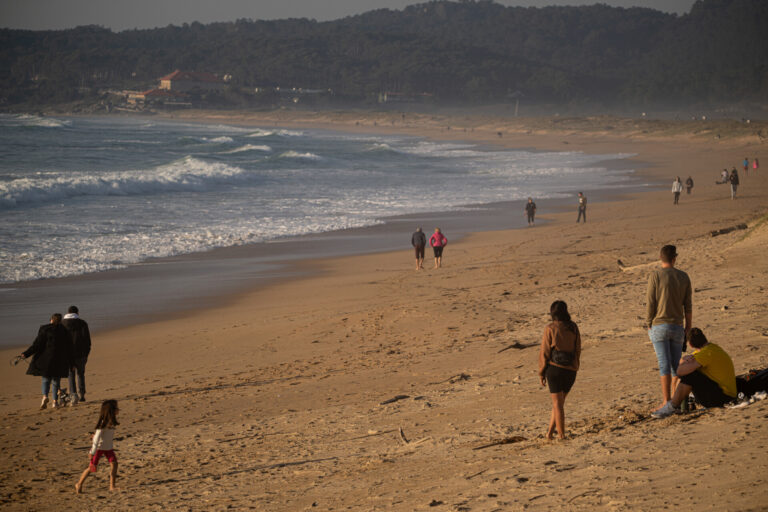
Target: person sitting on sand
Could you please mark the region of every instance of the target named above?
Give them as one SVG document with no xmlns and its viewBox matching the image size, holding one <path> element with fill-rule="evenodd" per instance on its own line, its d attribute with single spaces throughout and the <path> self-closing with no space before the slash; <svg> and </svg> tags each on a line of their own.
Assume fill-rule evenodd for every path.
<svg viewBox="0 0 768 512">
<path fill-rule="evenodd" d="M 672 245 L 664 245 L 660 251 L 661 268 L 652 271 L 648 276 L 646 326 L 657 357 L 663 398 L 662 407 L 670 400 L 675 373 L 682 353 L 685 336 L 690 329 L 692 321 L 692 288 L 689 276 L 681 270 L 674 268 L 677 256 L 676 247 Z"/>
<path fill-rule="evenodd" d="M 727 169 L 723 169 L 721 173 L 720 179 L 721 180 L 716 183 L 722 184 L 724 184 L 728 183 L 729 178 L 729 174 Z"/>
<path fill-rule="evenodd" d="M 660 409 L 651 414 L 656 418 L 663 418 L 679 412 L 681 403 L 693 392 L 697 403 L 705 407 L 721 407 L 737 397 L 737 388 L 733 363 L 729 355 L 719 346 L 708 341 L 701 329 L 693 328 L 688 332 L 687 341 L 695 350 L 691 355 L 686 355 L 681 359 L 677 371 L 680 381 L 671 399 Z"/>
<path fill-rule="evenodd" d="M 539 357 L 539 374 L 542 387 L 548 384 L 552 402 L 552 408 L 549 425 L 546 435 L 548 439 L 552 439 L 557 429 L 559 439 L 565 439 L 565 427 L 564 402 L 574 383 L 580 362 L 581 342 L 580 334 L 576 323 L 572 321 L 565 302 L 559 300 L 551 303 L 550 312 L 552 322 L 546 327 L 543 335 Z"/>
<path fill-rule="evenodd" d="M 441 267 L 442 255 L 444 247 L 447 245 L 447 239 L 441 232 L 440 228 L 435 228 L 435 231 L 429 240 L 429 244 L 433 249 L 435 261 L 435 265 L 434 268 L 436 269 Z"/>
<path fill-rule="evenodd" d="M 533 201 L 531 197 L 529 197 L 527 202 L 525 206 L 525 210 L 527 217 L 528 225 L 534 225 L 534 220 L 536 209 L 536 205 Z"/>
<path fill-rule="evenodd" d="M 418 227 L 412 235 L 412 245 L 415 249 L 416 265 L 416 270 L 423 269 L 423 262 L 425 255 L 426 237 L 423 232 L 421 227 Z"/>
</svg>

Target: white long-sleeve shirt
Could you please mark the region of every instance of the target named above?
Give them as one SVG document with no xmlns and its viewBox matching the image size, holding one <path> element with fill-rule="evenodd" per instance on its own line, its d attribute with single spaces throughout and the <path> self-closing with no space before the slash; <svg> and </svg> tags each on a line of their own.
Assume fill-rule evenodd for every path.
<svg viewBox="0 0 768 512">
<path fill-rule="evenodd" d="M 90 451 L 91 455 L 95 454 L 98 449 L 104 451 L 113 449 L 113 443 L 115 428 L 105 428 L 103 429 L 97 429 L 94 434 L 92 447 Z"/>
</svg>

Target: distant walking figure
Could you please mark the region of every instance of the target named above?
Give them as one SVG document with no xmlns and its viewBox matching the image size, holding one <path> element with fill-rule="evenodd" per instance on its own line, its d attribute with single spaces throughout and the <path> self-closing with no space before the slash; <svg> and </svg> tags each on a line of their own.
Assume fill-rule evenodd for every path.
<svg viewBox="0 0 768 512">
<path fill-rule="evenodd" d="M 49 401 L 48 395 L 51 390 L 53 399 L 52 406 L 56 409 L 59 405 L 58 397 L 60 386 L 60 379 L 69 375 L 69 371 L 72 366 L 72 355 L 73 347 L 70 335 L 61 323 L 63 317 L 58 312 L 51 316 L 50 323 L 41 326 L 33 345 L 20 355 L 24 358 L 34 355 L 26 374 L 42 377 L 42 400 L 40 408 L 45 409 Z"/>
<path fill-rule="evenodd" d="M 672 190 L 674 198 L 673 200 L 673 204 L 678 204 L 679 198 L 681 193 L 683 189 L 683 186 L 679 176 L 673 181 Z"/>
<path fill-rule="evenodd" d="M 416 264 L 416 270 L 423 269 L 423 262 L 425 255 L 426 237 L 423 232 L 421 227 L 418 227 L 416 231 L 412 234 L 412 238 L 411 242 L 415 250 Z"/>
<path fill-rule="evenodd" d="M 685 183 L 687 195 L 690 195 L 693 187 L 694 186 L 694 182 L 691 176 L 689 176 L 686 181 Z"/>
<path fill-rule="evenodd" d="M 755 158 L 753 162 L 753 169 L 755 172 L 756 175 L 756 172 L 759 168 L 759 162 L 758 158 Z"/>
<path fill-rule="evenodd" d="M 745 175 L 745 176 L 748 175 L 749 165 L 749 161 L 747 157 L 745 157 L 743 161 L 743 167 Z"/>
<path fill-rule="evenodd" d="M 93 441 L 89 456 L 89 467 L 84 470 L 75 486 L 76 493 L 81 493 L 83 484 L 90 473 L 96 472 L 99 461 L 102 456 L 105 457 L 110 464 L 109 490 L 112 491 L 116 488 L 115 484 L 117 476 L 118 462 L 113 447 L 115 427 L 119 424 L 117 420 L 117 414 L 119 410 L 116 400 L 107 400 L 102 403 L 99 418 L 96 425 L 96 429 L 93 435 Z"/>
<path fill-rule="evenodd" d="M 564 402 L 574 383 L 580 362 L 581 342 L 579 330 L 576 324 L 572 321 L 565 302 L 561 301 L 555 301 L 550 308 L 551 323 L 546 327 L 542 339 L 539 357 L 539 375 L 542 386 L 548 385 L 552 401 L 552 409 L 549 426 L 546 435 L 548 439 L 552 439 L 556 429 L 561 440 L 565 438 Z"/>
<path fill-rule="evenodd" d="M 731 172 L 729 179 L 731 191 L 731 198 L 734 199 L 736 198 L 737 190 L 739 183 L 739 177 L 736 168 L 734 167 Z"/>
<path fill-rule="evenodd" d="M 586 224 L 586 216 L 587 200 L 586 196 L 584 196 L 582 192 L 578 192 L 578 211 L 577 224 L 582 218 Z"/>
<path fill-rule="evenodd" d="M 434 268 L 436 269 L 441 267 L 442 255 L 444 247 L 446 246 L 448 242 L 446 237 L 442 234 L 440 228 L 435 228 L 435 231 L 429 240 L 429 244 L 433 249 L 435 261 L 435 265 Z"/>
<path fill-rule="evenodd" d="M 534 220 L 536 209 L 536 205 L 533 201 L 531 197 L 529 197 L 527 202 L 525 206 L 525 210 L 527 217 L 528 225 L 534 225 Z"/>
<path fill-rule="evenodd" d="M 73 366 L 69 372 L 69 391 L 73 398 L 69 405 L 74 405 L 81 401 L 85 401 L 86 388 L 85 381 L 85 368 L 91 348 L 91 339 L 88 324 L 79 317 L 79 311 L 77 307 L 73 305 L 68 308 L 68 312 L 62 320 L 62 325 L 69 331 L 73 345 Z"/>
</svg>

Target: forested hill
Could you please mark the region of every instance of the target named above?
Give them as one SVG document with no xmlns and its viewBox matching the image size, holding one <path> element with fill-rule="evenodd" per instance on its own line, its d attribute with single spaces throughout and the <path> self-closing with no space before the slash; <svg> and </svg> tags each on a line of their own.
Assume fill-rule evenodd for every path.
<svg viewBox="0 0 768 512">
<path fill-rule="evenodd" d="M 489 1 L 436 1 L 414 5 L 398 11 L 384 9 L 328 22 L 299 19 L 200 24 L 118 32 L 92 26 L 59 31 L 0 30 L 0 101 L 6 104 L 66 101 L 106 88 L 146 87 L 175 69 L 231 75 L 230 89 L 244 91 L 266 86 L 332 89 L 336 98 L 365 101 L 381 91 L 432 94 L 436 101 L 473 103 L 504 100 L 517 90 L 531 101 L 565 102 L 598 101 L 607 103 L 712 102 L 764 101 L 768 96 L 768 0 L 698 0 L 687 15 L 678 16 L 644 8 L 623 9 L 604 6 L 527 8 L 502 6 Z"/>
</svg>

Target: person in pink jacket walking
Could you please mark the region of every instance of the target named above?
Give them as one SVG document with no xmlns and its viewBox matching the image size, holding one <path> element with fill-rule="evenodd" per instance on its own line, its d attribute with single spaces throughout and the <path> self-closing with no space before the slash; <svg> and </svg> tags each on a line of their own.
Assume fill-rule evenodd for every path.
<svg viewBox="0 0 768 512">
<path fill-rule="evenodd" d="M 441 266 L 443 249 L 448 243 L 447 239 L 441 232 L 440 228 L 435 228 L 435 231 L 429 240 L 429 244 L 433 249 L 435 261 L 435 269 L 440 268 Z"/>
</svg>

